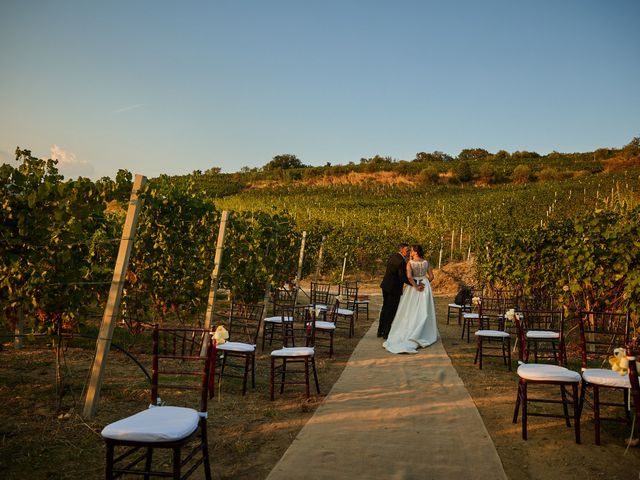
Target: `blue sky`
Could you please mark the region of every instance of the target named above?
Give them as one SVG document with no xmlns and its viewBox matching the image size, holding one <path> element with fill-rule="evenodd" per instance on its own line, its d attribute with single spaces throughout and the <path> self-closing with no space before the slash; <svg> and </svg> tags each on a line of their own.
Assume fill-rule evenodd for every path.
<svg viewBox="0 0 640 480">
<path fill-rule="evenodd" d="M 184 174 L 217 166 L 227 173 L 266 164 L 277 154 L 292 153 L 309 165 L 344 164 L 378 154 L 411 161 L 417 152 L 442 151 L 454 156 L 465 148 L 531 150 L 539 153 L 588 151 L 602 147 L 622 147 L 640 132 L 640 0 L 573 0 L 331 1 L 140 1 L 2 0 L 0 7 L 0 162 L 13 162 L 15 146 L 30 149 L 35 156 L 60 159 L 60 169 L 66 176 L 113 177 L 120 167 L 152 177 L 162 174 Z"/>
</svg>

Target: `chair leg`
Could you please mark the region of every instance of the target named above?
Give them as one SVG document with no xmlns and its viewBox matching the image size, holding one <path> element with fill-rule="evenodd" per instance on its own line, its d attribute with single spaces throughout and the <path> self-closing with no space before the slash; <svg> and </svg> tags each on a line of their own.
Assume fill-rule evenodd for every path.
<svg viewBox="0 0 640 480">
<path fill-rule="evenodd" d="M 201 418 L 201 428 L 200 426 L 201 434 L 201 444 L 202 452 L 203 466 L 205 473 L 205 480 L 212 480 L 210 464 L 210 460 L 208 448 L 208 440 L 206 427 L 206 423 Z"/>
<path fill-rule="evenodd" d="M 174 480 L 180 480 L 181 478 L 181 456 L 180 447 L 174 447 L 173 450 L 173 476 Z"/>
<path fill-rule="evenodd" d="M 275 376 L 275 359 L 276 358 L 272 357 L 270 359 L 271 363 L 270 374 L 270 400 L 273 401 L 274 399 Z"/>
<path fill-rule="evenodd" d="M 250 364 L 250 358 L 249 356 L 245 356 L 245 362 L 243 378 L 243 382 L 242 395 L 246 395 L 247 382 L 248 372 Z"/>
<path fill-rule="evenodd" d="M 578 388 L 577 384 L 572 384 L 573 401 L 574 415 L 575 437 L 576 443 L 580 445 L 581 441 L 580 434 L 581 434 L 580 427 L 580 408 L 578 398 Z"/>
<path fill-rule="evenodd" d="M 566 426 L 570 428 L 571 426 L 570 419 L 568 411 L 567 397 L 566 394 L 565 385 L 560 385 L 563 410 Z"/>
<path fill-rule="evenodd" d="M 330 331 L 329 334 L 329 340 L 330 344 L 329 349 L 329 358 L 332 358 L 333 356 L 334 338 L 334 336 L 333 331 Z"/>
<path fill-rule="evenodd" d="M 151 471 L 152 463 L 153 452 L 153 448 L 149 447 L 148 446 L 147 451 L 145 467 L 145 472 L 144 478 L 145 480 L 149 480 L 150 477 L 149 472 Z"/>
<path fill-rule="evenodd" d="M 513 417 L 512 422 L 512 423 L 516 424 L 517 423 L 521 402 L 521 388 L 520 383 L 519 381 L 518 386 L 516 400 Z"/>
<path fill-rule="evenodd" d="M 109 480 L 113 478 L 113 472 L 114 450 L 114 445 L 110 442 L 106 442 L 106 458 L 105 479 Z"/>
<path fill-rule="evenodd" d="M 285 393 L 284 392 L 284 386 L 285 382 L 286 372 L 287 359 L 283 358 L 282 362 L 283 361 L 281 373 L 280 393 L 281 394 Z"/>
<path fill-rule="evenodd" d="M 317 393 L 319 396 L 320 392 L 320 388 L 319 385 L 317 372 L 315 362 L 315 357 L 312 357 L 311 360 L 312 369 L 314 377 L 316 388 Z"/>
<path fill-rule="evenodd" d="M 520 382 L 521 382 L 522 400 L 522 436 L 523 440 L 527 440 L 527 416 L 528 412 L 527 405 L 527 382 L 521 379 Z"/>
<path fill-rule="evenodd" d="M 593 403 L 594 413 L 595 435 L 595 441 L 596 445 L 600 445 L 600 408 L 599 393 L 599 389 L 597 385 L 593 385 Z"/>
<path fill-rule="evenodd" d="M 251 355 L 251 368 L 252 384 L 252 388 L 256 389 L 255 388 L 255 355 Z"/>
<path fill-rule="evenodd" d="M 309 365 L 309 358 L 305 358 L 304 362 L 305 374 L 305 387 L 306 397 L 309 398 L 310 396 L 310 386 Z"/>
</svg>

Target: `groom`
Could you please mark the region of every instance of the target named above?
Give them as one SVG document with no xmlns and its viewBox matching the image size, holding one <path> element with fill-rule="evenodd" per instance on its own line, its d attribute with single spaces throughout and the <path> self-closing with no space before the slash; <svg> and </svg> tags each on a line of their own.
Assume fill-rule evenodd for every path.
<svg viewBox="0 0 640 480">
<path fill-rule="evenodd" d="M 399 304 L 403 289 L 405 283 L 409 283 L 406 275 L 406 261 L 410 252 L 409 245 L 402 243 L 398 246 L 398 251 L 390 256 L 387 261 L 386 271 L 380 286 L 382 290 L 383 298 L 382 310 L 381 309 L 377 336 L 386 339 L 388 335 Z"/>
</svg>

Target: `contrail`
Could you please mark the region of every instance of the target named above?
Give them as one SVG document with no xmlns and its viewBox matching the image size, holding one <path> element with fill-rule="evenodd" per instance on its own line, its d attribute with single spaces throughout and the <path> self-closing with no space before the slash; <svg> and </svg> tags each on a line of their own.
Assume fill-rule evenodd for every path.
<svg viewBox="0 0 640 480">
<path fill-rule="evenodd" d="M 117 114 L 125 112 L 142 107 L 145 104 L 136 104 L 118 109 L 113 112 L 115 114 Z"/>
</svg>

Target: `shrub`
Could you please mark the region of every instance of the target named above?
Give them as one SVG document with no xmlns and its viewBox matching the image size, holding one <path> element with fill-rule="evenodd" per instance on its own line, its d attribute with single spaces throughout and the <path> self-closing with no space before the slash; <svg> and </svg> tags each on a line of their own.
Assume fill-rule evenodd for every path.
<svg viewBox="0 0 640 480">
<path fill-rule="evenodd" d="M 437 184 L 439 181 L 439 172 L 437 168 L 433 165 L 429 165 L 420 171 L 418 178 L 419 182 L 423 184 L 428 185 Z"/>
<path fill-rule="evenodd" d="M 531 170 L 529 166 L 522 164 L 518 164 L 514 169 L 511 177 L 513 182 L 521 184 L 528 183 L 531 177 Z"/>
</svg>

